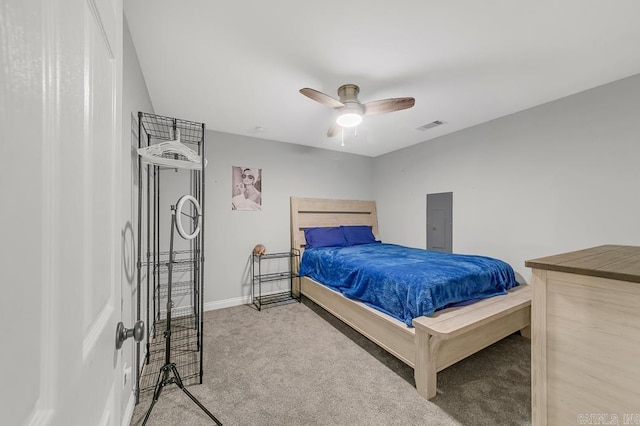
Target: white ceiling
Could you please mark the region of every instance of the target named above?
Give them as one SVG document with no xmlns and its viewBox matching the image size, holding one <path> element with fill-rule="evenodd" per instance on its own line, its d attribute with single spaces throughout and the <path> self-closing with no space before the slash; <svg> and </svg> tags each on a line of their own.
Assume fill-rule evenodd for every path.
<svg viewBox="0 0 640 426">
<path fill-rule="evenodd" d="M 156 114 L 206 123 L 207 129 L 364 155 L 374 157 L 625 77 L 640 73 L 640 0 L 460 0 L 456 1 L 398 0 L 331 0 L 315 1 L 293 0 L 125 0 L 125 13 Z M 361 103 L 392 97 L 414 96 L 416 103 L 412 109 L 365 117 L 355 138 L 352 131 L 345 131 L 344 148 L 340 138 L 326 138 L 326 133 L 337 112 L 298 93 L 301 88 L 310 87 L 336 98 L 338 86 L 349 82 L 359 85 Z M 439 119 L 447 124 L 422 132 L 416 128 Z"/>
</svg>

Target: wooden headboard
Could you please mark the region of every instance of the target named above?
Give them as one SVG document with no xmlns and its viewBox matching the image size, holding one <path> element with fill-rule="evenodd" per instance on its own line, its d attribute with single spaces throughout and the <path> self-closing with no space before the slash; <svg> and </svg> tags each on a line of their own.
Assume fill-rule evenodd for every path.
<svg viewBox="0 0 640 426">
<path fill-rule="evenodd" d="M 333 227 L 343 225 L 365 225 L 372 226 L 373 235 L 379 238 L 379 236 L 375 201 L 324 199 L 291 197 L 290 201 L 291 213 L 291 247 L 303 251 L 305 246 L 304 229 L 312 227 Z"/>
</svg>

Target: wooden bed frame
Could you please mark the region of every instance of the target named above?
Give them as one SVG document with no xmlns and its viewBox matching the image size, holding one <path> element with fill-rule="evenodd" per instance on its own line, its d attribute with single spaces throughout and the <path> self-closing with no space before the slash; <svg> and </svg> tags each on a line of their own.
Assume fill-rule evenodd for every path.
<svg viewBox="0 0 640 426">
<path fill-rule="evenodd" d="M 437 372 L 519 330 L 530 339 L 531 290 L 528 285 L 517 286 L 506 295 L 481 300 L 470 305 L 442 310 L 428 317 L 424 316 L 413 320 L 414 328 L 408 327 L 403 323 L 360 302 L 352 300 L 307 277 L 301 277 L 301 293 L 414 369 L 416 388 L 420 395 L 429 400 L 436 395 Z M 303 251 L 305 244 L 304 229 L 311 227 L 332 227 L 342 225 L 371 225 L 375 236 L 379 236 L 375 202 L 369 201 L 302 198 L 291 197 L 291 233 L 292 247 Z"/>
</svg>

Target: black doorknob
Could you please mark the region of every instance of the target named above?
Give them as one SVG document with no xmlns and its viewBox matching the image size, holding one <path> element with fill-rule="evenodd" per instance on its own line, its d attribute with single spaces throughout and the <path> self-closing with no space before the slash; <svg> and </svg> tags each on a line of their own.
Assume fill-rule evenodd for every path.
<svg viewBox="0 0 640 426">
<path fill-rule="evenodd" d="M 144 334 L 144 321 L 137 321 L 132 329 L 126 329 L 121 321 L 119 322 L 116 329 L 116 349 L 120 349 L 123 345 L 124 341 L 133 336 L 136 342 L 142 341 Z"/>
</svg>

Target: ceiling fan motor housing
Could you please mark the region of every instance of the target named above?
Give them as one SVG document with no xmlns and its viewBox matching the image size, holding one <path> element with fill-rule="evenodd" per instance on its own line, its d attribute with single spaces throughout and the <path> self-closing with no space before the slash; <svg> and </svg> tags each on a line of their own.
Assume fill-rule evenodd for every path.
<svg viewBox="0 0 640 426">
<path fill-rule="evenodd" d="M 348 103 L 359 103 L 357 96 L 359 92 L 359 87 L 354 84 L 344 84 L 338 88 L 338 94 L 341 102 L 346 105 Z"/>
</svg>

